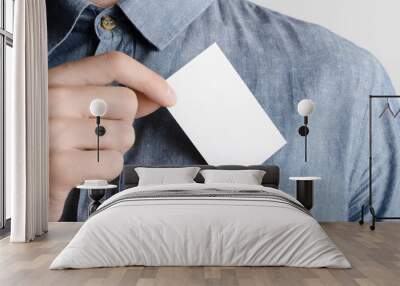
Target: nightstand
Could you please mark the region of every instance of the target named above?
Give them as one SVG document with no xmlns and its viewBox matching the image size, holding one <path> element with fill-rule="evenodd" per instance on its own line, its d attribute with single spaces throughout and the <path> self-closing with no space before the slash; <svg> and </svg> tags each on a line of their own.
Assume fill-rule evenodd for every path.
<svg viewBox="0 0 400 286">
<path fill-rule="evenodd" d="M 98 180 L 86 180 L 85 183 L 76 187 L 78 189 L 82 189 L 87 190 L 89 198 L 91 199 L 91 201 L 88 207 L 88 213 L 89 217 L 93 212 L 95 212 L 100 205 L 101 204 L 101 200 L 104 198 L 106 191 L 117 188 L 117 187 L 118 186 L 109 184 L 105 181 L 108 184 L 91 184 L 87 182 L 90 181 L 100 181 Z"/>
<path fill-rule="evenodd" d="M 313 189 L 314 181 L 321 180 L 321 178 L 319 177 L 290 177 L 289 179 L 293 181 L 296 181 L 296 198 L 306 209 L 311 210 L 313 207 Z"/>
</svg>

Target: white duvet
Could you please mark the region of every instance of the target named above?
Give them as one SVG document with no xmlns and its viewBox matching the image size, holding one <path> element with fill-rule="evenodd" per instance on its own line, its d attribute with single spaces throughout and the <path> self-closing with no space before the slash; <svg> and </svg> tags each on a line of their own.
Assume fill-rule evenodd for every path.
<svg viewBox="0 0 400 286">
<path fill-rule="evenodd" d="M 297 208 L 277 201 L 254 198 L 215 198 L 211 197 L 155 198 L 116 202 L 120 198 L 134 192 L 181 190 L 199 191 L 209 188 L 228 191 L 251 190 L 268 191 L 295 201 L 292 197 L 278 190 L 261 186 L 218 184 L 181 184 L 177 185 L 152 186 L 131 188 L 112 197 L 103 203 L 99 209 L 104 209 L 88 219 L 73 239 L 51 264 L 50 269 L 108 267 L 135 265 L 158 266 L 278 266 L 351 268 L 350 264 L 341 252 L 330 239 L 314 218 Z"/>
</svg>

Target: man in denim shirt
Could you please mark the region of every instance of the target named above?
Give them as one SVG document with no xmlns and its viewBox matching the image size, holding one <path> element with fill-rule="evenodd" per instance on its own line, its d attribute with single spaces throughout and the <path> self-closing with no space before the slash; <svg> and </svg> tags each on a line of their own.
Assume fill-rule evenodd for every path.
<svg viewBox="0 0 400 286">
<path fill-rule="evenodd" d="M 48 0 L 47 4 L 50 96 L 50 116 L 70 116 L 61 107 L 76 109 L 79 104 L 67 102 L 72 89 L 67 86 L 94 84 L 85 77 L 108 75 L 117 61 L 122 71 L 113 79 L 135 91 L 139 99 L 139 112 L 143 101 L 153 106 L 134 122 L 136 138 L 134 146 L 124 154 L 125 164 L 164 165 L 205 164 L 204 160 L 165 108 L 156 108 L 174 103 L 173 96 L 158 97 L 157 88 L 163 82 L 148 70 L 167 78 L 214 42 L 218 44 L 267 113 L 289 143 L 265 163 L 279 165 L 281 169 L 281 189 L 293 194 L 294 186 L 287 181 L 290 175 L 318 175 L 324 179 L 318 184 L 313 212 L 319 220 L 357 220 L 360 206 L 366 201 L 368 193 L 368 94 L 395 94 L 391 82 L 382 66 L 372 55 L 348 41 L 317 25 L 306 23 L 269 10 L 243 0 L 122 0 L 118 2 L 114 0 Z M 394 215 L 395 207 L 400 201 L 399 188 L 398 149 L 400 132 L 395 132 L 397 121 L 386 117 L 376 121 L 374 126 L 376 153 L 374 169 L 375 206 L 379 215 Z M 51 138 L 51 194 L 63 201 L 73 186 L 74 175 L 66 174 L 77 166 L 82 180 L 92 168 L 85 165 L 85 158 L 66 155 L 61 150 L 74 147 L 63 145 L 63 134 L 74 140 L 80 136 L 95 136 L 93 119 L 90 131 L 80 132 L 68 125 L 56 124 L 57 120 L 50 120 Z M 306 97 L 316 102 L 316 111 L 310 116 L 309 163 L 304 163 L 304 139 L 298 135 L 297 129 L 303 122 L 297 111 L 297 103 Z M 150 100 L 140 96 L 141 90 L 118 79 L 126 74 L 132 75 L 130 80 L 145 73 Z M 88 198 L 86 192 L 80 192 L 79 206 L 74 206 L 64 217 L 70 217 L 77 207 L 77 219 L 81 221 L 87 218 Z M 108 57 L 112 51 L 119 51 L 132 59 L 124 70 L 121 53 L 116 57 Z M 69 180 L 57 193 L 53 188 L 59 180 Z M 121 115 L 128 114 L 127 120 L 133 120 L 136 110 L 130 111 L 120 110 Z M 130 132 L 120 129 L 112 136 L 117 140 Z M 75 189 L 70 194 L 69 203 L 75 205 L 78 193 Z M 378 114 L 383 105 L 375 104 L 373 114 Z M 100 168 L 98 176 L 110 179 L 110 174 L 102 175 Z M 80 108 L 88 108 L 88 101 L 80 100 L 86 104 Z M 70 66 L 64 64 L 72 61 L 79 61 Z M 247 116 L 245 110 L 237 116 Z M 60 217 L 56 209 L 53 218 Z M 150 69 L 136 66 L 137 62 Z M 93 81 L 105 85 L 107 81 Z M 122 164 L 115 167 L 121 172 Z M 111 110 L 117 117 L 119 111 Z M 153 98 L 157 104 L 149 103 Z M 83 89 L 75 89 L 77 94 Z"/>
</svg>

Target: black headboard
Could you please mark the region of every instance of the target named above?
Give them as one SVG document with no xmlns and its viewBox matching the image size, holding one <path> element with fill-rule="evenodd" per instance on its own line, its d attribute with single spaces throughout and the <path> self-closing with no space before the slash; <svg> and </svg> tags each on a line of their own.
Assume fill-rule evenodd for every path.
<svg viewBox="0 0 400 286">
<path fill-rule="evenodd" d="M 274 165 L 256 165 L 250 166 L 228 165 L 215 166 L 207 165 L 201 165 L 179 166 L 149 166 L 129 165 L 125 165 L 123 170 L 123 174 L 122 178 L 123 189 L 126 189 L 138 186 L 139 177 L 134 169 L 137 167 L 163 167 L 168 168 L 187 167 L 194 166 L 199 167 L 202 169 L 211 169 L 234 170 L 239 170 L 254 169 L 267 171 L 263 178 L 262 183 L 263 186 L 279 189 L 279 167 Z M 203 183 L 204 179 L 200 173 L 196 176 L 195 181 L 199 183 Z"/>
</svg>

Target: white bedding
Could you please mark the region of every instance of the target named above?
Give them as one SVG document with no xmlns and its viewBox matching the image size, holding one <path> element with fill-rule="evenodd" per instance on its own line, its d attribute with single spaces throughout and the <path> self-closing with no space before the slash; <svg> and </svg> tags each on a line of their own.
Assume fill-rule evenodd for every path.
<svg viewBox="0 0 400 286">
<path fill-rule="evenodd" d="M 101 205 L 98 213 L 89 218 L 69 244 L 51 264 L 50 269 L 108 267 L 134 265 L 159 266 L 272 266 L 351 268 L 350 264 L 341 252 L 330 239 L 314 218 L 297 208 L 274 199 L 266 200 L 261 198 L 229 197 L 185 197 L 138 199 L 117 201 L 122 198 L 138 192 L 175 190 L 200 191 L 207 192 L 203 189 L 215 189 L 222 191 L 258 190 L 286 198 L 297 203 L 295 199 L 278 190 L 255 185 L 207 184 L 194 184 L 187 184 L 156 186 L 146 186 L 131 188 L 112 197 Z"/>
</svg>

